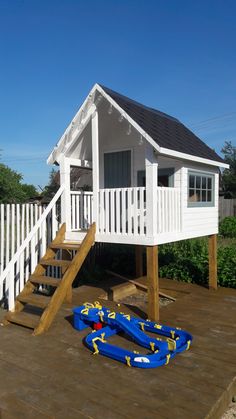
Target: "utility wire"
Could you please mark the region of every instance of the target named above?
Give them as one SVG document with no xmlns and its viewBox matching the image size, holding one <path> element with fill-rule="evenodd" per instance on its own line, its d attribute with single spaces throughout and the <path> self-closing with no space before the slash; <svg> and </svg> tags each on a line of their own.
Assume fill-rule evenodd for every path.
<svg viewBox="0 0 236 419">
<path fill-rule="evenodd" d="M 231 118 L 236 117 L 236 112 L 233 112 L 229 113 L 217 116 L 200 121 L 197 123 L 188 125 L 192 128 L 197 128 L 201 126 L 205 126 L 204 127 L 218 121 L 220 122 L 221 121 L 228 118 L 229 119 L 233 119 Z"/>
</svg>

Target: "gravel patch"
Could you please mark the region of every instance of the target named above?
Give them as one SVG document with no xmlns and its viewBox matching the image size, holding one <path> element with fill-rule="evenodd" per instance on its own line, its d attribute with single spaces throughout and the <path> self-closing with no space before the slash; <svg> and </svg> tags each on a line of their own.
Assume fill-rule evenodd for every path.
<svg viewBox="0 0 236 419">
<path fill-rule="evenodd" d="M 232 402 L 234 403 L 231 403 L 229 407 L 225 412 L 221 418 L 222 419 L 235 419 L 236 417 L 236 402 Z"/>
</svg>

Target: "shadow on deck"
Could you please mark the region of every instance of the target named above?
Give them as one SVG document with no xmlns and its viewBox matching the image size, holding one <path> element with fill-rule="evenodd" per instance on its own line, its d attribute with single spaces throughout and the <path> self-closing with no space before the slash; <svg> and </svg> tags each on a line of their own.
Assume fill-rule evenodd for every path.
<svg viewBox="0 0 236 419">
<path fill-rule="evenodd" d="M 161 323 L 185 329 L 193 335 L 193 344 L 190 350 L 175 357 L 168 366 L 150 370 L 129 368 L 122 364 L 101 356 L 93 356 L 83 344 L 82 339 L 88 331 L 79 332 L 73 329 L 71 322 L 71 307 L 79 305 L 84 302 L 97 300 L 104 290 L 84 285 L 74 291 L 72 306 L 68 305 L 63 306 L 50 330 L 44 335 L 33 337 L 28 329 L 12 325 L 0 328 L 0 365 L 1 369 L 0 392 L 0 400 L 1 418 L 68 418 L 92 418 L 96 419 L 105 418 L 111 419 L 128 418 L 154 419 L 159 418 L 197 418 L 219 418 L 236 392 L 236 290 L 220 288 L 216 293 L 195 285 L 180 283 L 168 280 L 161 280 L 161 288 L 178 299 L 174 302 L 161 309 Z M 137 349 L 134 344 L 119 337 L 114 337 L 113 342 L 129 348 Z M 125 306 L 117 307 L 115 303 L 105 301 L 103 305 L 134 314 Z"/>
</svg>

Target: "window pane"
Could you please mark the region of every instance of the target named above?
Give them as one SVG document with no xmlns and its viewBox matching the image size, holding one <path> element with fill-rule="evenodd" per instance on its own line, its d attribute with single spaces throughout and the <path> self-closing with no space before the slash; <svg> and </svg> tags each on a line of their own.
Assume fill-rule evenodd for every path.
<svg viewBox="0 0 236 419">
<path fill-rule="evenodd" d="M 206 179 L 207 181 L 206 177 L 202 177 L 202 189 L 206 189 Z"/>
<path fill-rule="evenodd" d="M 212 191 L 208 191 L 207 194 L 207 202 L 211 202 L 212 200 Z"/>
<path fill-rule="evenodd" d="M 201 190 L 199 189 L 197 190 L 196 191 L 196 202 L 200 202 L 201 200 Z"/>
<path fill-rule="evenodd" d="M 200 176 L 196 176 L 196 188 L 200 189 L 201 187 L 201 177 Z"/>
<path fill-rule="evenodd" d="M 202 202 L 206 202 L 206 191 L 204 190 L 202 190 Z"/>
<path fill-rule="evenodd" d="M 195 176 L 194 175 L 190 175 L 189 178 L 189 188 L 194 188 L 194 184 Z"/>
<path fill-rule="evenodd" d="M 189 189 L 189 202 L 196 202 L 196 195 L 194 189 Z"/>
<path fill-rule="evenodd" d="M 207 181 L 207 187 L 208 189 L 212 189 L 212 178 L 208 178 Z"/>
</svg>

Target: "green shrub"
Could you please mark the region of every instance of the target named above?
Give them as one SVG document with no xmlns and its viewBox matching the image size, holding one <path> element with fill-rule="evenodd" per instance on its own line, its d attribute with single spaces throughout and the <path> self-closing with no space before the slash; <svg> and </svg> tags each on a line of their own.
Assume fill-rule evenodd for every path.
<svg viewBox="0 0 236 419">
<path fill-rule="evenodd" d="M 207 241 L 204 239 L 193 239 L 174 243 L 162 245 L 159 248 L 159 266 L 160 276 L 181 280 L 185 282 L 193 282 L 201 284 L 205 284 L 207 282 L 208 268 L 208 258 Z"/>
<path fill-rule="evenodd" d="M 226 217 L 220 222 L 219 229 L 219 233 L 224 237 L 232 238 L 236 238 L 236 217 Z"/>
<path fill-rule="evenodd" d="M 232 246 L 220 247 L 218 250 L 218 281 L 219 285 L 226 287 L 236 288 L 236 248 L 233 244 Z"/>
<path fill-rule="evenodd" d="M 160 277 L 164 277 L 205 285 L 208 283 L 208 245 L 207 238 L 201 239 L 193 239 L 159 246 L 159 269 Z M 222 286 L 236 288 L 236 247 L 233 243 L 218 248 L 218 284 Z"/>
</svg>

